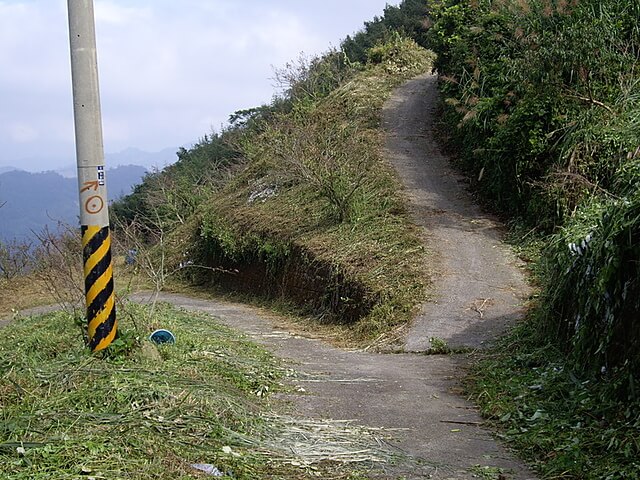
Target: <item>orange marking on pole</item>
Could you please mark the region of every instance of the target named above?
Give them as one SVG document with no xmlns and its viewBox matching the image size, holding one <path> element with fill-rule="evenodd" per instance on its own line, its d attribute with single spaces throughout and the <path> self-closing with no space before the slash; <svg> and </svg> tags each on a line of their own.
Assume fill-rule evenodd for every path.
<svg viewBox="0 0 640 480">
<path fill-rule="evenodd" d="M 86 200 L 84 207 L 86 212 L 90 214 L 96 214 L 103 210 L 104 206 L 104 200 L 98 195 L 93 195 Z"/>
<path fill-rule="evenodd" d="M 80 191 L 81 193 L 89 190 L 93 188 L 96 192 L 97 191 L 99 186 L 99 182 L 100 181 L 96 180 L 94 181 L 90 181 L 84 182 L 84 186 Z"/>
</svg>

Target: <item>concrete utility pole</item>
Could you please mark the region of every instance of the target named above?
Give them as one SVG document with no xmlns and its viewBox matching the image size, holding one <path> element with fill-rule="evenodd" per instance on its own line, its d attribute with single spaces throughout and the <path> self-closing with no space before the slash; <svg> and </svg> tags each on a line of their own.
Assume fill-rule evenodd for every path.
<svg viewBox="0 0 640 480">
<path fill-rule="evenodd" d="M 116 336 L 117 329 L 108 210 L 98 79 L 93 0 L 68 0 L 69 27 L 78 178 L 80 201 L 80 220 L 82 235 L 85 287 L 89 342 L 92 351 L 99 351 L 109 346 Z"/>
</svg>

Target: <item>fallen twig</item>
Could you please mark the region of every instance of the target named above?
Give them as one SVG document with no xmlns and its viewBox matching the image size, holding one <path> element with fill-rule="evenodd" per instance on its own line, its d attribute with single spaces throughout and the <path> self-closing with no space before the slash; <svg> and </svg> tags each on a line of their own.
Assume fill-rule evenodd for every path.
<svg viewBox="0 0 640 480">
<path fill-rule="evenodd" d="M 464 425 L 479 426 L 484 425 L 484 422 L 466 421 L 445 420 L 440 420 L 440 423 L 457 424 Z"/>
<path fill-rule="evenodd" d="M 488 298 L 485 298 L 480 306 L 478 307 L 475 302 L 472 304 L 471 309 L 479 313 L 481 319 L 483 319 L 484 315 L 484 308 L 488 301 L 492 299 Z"/>
</svg>

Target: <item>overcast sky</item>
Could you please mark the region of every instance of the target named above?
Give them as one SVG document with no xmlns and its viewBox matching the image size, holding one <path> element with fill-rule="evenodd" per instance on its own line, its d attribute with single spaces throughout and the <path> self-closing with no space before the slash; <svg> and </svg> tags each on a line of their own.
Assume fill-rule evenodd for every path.
<svg viewBox="0 0 640 480">
<path fill-rule="evenodd" d="M 309 54 L 321 53 L 361 27 L 364 21 L 381 14 L 387 3 L 397 5 L 400 1 L 382 0 L 94 0 L 105 149 L 109 154 L 133 147 L 148 151 L 190 144 L 213 129 L 218 130 L 233 111 L 269 102 L 274 92 L 273 69 L 299 56 L 300 51 Z M 13 166 L 32 171 L 57 168 L 75 161 L 66 0 L 0 0 L 0 167 Z"/>
</svg>

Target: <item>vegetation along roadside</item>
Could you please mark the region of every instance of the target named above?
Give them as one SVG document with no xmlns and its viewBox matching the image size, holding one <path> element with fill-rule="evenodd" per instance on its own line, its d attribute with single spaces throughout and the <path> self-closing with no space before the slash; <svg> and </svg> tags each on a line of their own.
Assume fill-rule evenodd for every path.
<svg viewBox="0 0 640 480">
<path fill-rule="evenodd" d="M 533 460 L 545 478 L 640 478 L 640 397 L 637 385 L 640 368 L 640 331 L 637 320 L 640 307 L 638 184 L 640 97 L 638 67 L 640 47 L 640 3 L 583 0 L 579 1 L 433 2 L 428 43 L 437 53 L 443 100 L 444 122 L 463 169 L 468 171 L 475 188 L 488 203 L 518 223 L 524 244 L 534 241 L 538 246 L 535 271 L 541 292 L 526 323 L 518 327 L 494 352 L 474 369 L 469 389 L 485 411 L 528 459 Z"/>
<path fill-rule="evenodd" d="M 58 478 L 161 479 L 203 478 L 211 475 L 237 479 L 271 478 L 276 479 L 318 478 L 359 479 L 370 465 L 390 460 L 393 454 L 380 447 L 376 433 L 341 422 L 304 420 L 286 414 L 287 409 L 270 395 L 279 391 L 295 394 L 293 384 L 296 373 L 263 349 L 205 315 L 183 312 L 161 304 L 154 309 L 127 303 L 120 306 L 120 336 L 102 357 L 90 354 L 84 345 L 82 328 L 69 313 L 59 312 L 41 316 L 19 317 L 2 329 L 0 348 L 0 477 L 7 480 Z M 176 336 L 175 344 L 155 344 L 146 339 L 147 332 L 159 326 L 168 329 Z"/>
</svg>

